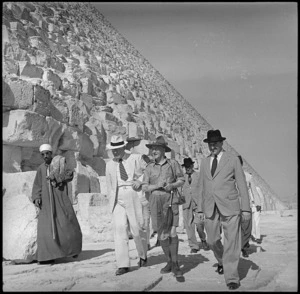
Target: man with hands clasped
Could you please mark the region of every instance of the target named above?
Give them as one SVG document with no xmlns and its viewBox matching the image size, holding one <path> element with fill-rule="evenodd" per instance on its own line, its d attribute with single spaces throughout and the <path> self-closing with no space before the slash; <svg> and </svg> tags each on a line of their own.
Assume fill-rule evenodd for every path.
<svg viewBox="0 0 300 294">
<path fill-rule="evenodd" d="M 137 192 L 141 190 L 142 182 L 138 179 L 143 175 L 142 155 L 136 156 L 125 152 L 125 148 L 126 144 L 121 136 L 117 135 L 112 135 L 110 144 L 106 148 L 112 151 L 113 157 L 106 165 L 106 172 L 107 192 L 109 200 L 110 210 L 112 213 L 116 260 L 118 269 L 115 274 L 122 275 L 129 272 L 130 263 L 129 248 L 128 225 L 130 225 L 131 232 L 135 243 L 139 258 L 139 266 L 143 267 L 147 266 L 147 245 L 143 242 L 146 242 L 146 230 L 144 230 L 144 221 L 141 202 Z"/>
<path fill-rule="evenodd" d="M 250 203 L 246 181 L 242 166 L 238 157 L 228 152 L 223 149 L 223 142 L 226 138 L 222 137 L 220 130 L 208 130 L 207 137 L 203 142 L 208 143 L 208 147 L 211 153 L 208 157 L 202 160 L 200 168 L 200 195 L 198 203 L 198 212 L 200 220 L 205 218 L 205 229 L 207 233 L 207 243 L 212 250 L 218 262 L 217 272 L 224 275 L 226 283 L 230 291 L 236 289 L 240 286 L 240 280 L 238 272 L 238 266 L 241 249 L 241 221 L 249 220 L 251 215 Z M 221 237 L 221 227 L 224 233 L 224 241 L 222 246 Z M 239 199 L 241 197 L 241 204 Z"/>
</svg>

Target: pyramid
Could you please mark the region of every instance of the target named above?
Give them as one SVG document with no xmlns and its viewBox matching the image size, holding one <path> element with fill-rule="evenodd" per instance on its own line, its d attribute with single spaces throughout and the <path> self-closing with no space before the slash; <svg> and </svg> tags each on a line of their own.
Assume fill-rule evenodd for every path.
<svg viewBox="0 0 300 294">
<path fill-rule="evenodd" d="M 78 193 L 101 192 L 101 186 L 97 178 L 105 177 L 105 164 L 109 157 L 105 147 L 114 133 L 125 137 L 140 136 L 144 144 L 160 135 L 164 136 L 172 150 L 170 156 L 182 163 L 184 157 L 191 157 L 199 163 L 209 152 L 203 142 L 208 130 L 214 128 L 185 99 L 104 17 L 92 4 L 71 2 L 4 2 L 3 8 L 2 42 L 3 70 L 3 172 L 8 173 L 19 173 L 36 170 L 41 162 L 38 150 L 40 143 L 51 143 L 55 153 L 63 154 L 76 168 L 78 176 L 72 185 L 73 201 Z M 244 168 L 253 175 L 256 185 L 260 187 L 264 196 L 264 210 L 282 210 L 284 206 L 276 194 L 260 175 L 256 172 L 242 155 L 244 162 Z M 225 140 L 224 149 L 236 155 L 240 154 Z"/>
</svg>

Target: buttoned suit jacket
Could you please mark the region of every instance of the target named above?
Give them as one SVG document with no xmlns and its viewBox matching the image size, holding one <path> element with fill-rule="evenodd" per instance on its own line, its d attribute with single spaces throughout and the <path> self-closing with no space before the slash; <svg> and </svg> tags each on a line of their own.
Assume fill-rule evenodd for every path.
<svg viewBox="0 0 300 294">
<path fill-rule="evenodd" d="M 247 185 L 244 172 L 242 166 L 238 157 L 224 150 L 213 177 L 211 173 L 210 163 L 211 155 L 201 161 L 200 172 L 200 196 L 198 202 L 198 212 L 204 212 L 206 218 L 210 218 L 214 211 L 215 204 L 216 204 L 221 214 L 225 216 L 240 215 L 241 210 L 251 212 Z"/>
<path fill-rule="evenodd" d="M 109 208 L 112 213 L 117 202 L 117 190 L 118 186 L 117 171 L 119 168 L 119 163 L 114 160 L 110 160 L 106 166 L 106 175 L 107 193 L 109 201 Z M 142 160 L 141 162 L 142 155 L 138 154 L 130 154 L 128 158 L 126 159 L 128 168 L 125 169 L 128 175 L 128 180 L 135 180 L 140 179 L 143 173 L 142 168 Z M 136 197 L 137 204 L 136 202 L 134 207 L 140 207 L 140 202 L 139 197 Z M 133 193 L 137 193 L 136 191 L 132 190 Z"/>
<path fill-rule="evenodd" d="M 182 206 L 183 209 L 191 208 L 195 208 L 193 207 L 193 203 L 194 201 L 194 205 L 197 206 L 200 196 L 200 172 L 198 172 L 194 171 L 192 175 L 192 181 L 190 185 L 188 182 L 188 176 L 189 175 L 185 174 L 185 182 L 183 186 L 182 187 L 182 193 L 185 197 L 185 201 L 186 201 Z"/>
</svg>

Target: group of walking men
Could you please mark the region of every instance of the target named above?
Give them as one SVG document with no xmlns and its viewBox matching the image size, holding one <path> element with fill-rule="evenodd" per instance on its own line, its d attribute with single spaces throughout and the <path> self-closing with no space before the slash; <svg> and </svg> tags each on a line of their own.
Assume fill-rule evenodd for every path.
<svg viewBox="0 0 300 294">
<path fill-rule="evenodd" d="M 145 145 L 149 150 L 149 156 L 138 152 L 139 138 L 129 138 L 125 142 L 121 136 L 113 135 L 107 147 L 112 153 L 112 158 L 107 162 L 106 170 L 107 193 L 109 200 L 109 208 L 112 214 L 113 230 L 117 268 L 116 275 L 126 274 L 130 269 L 129 246 L 129 231 L 132 235 L 138 254 L 140 267 L 147 266 L 147 254 L 150 244 L 150 214 L 153 228 L 157 233 L 158 243 L 162 247 L 167 263 L 160 271 L 162 274 L 172 272 L 178 279 L 184 277 L 178 262 L 179 239 L 176 230 L 179 224 L 179 197 L 175 190 L 180 190 L 186 198 L 182 207 L 184 224 L 192 254 L 200 250 L 195 233 L 195 229 L 199 235 L 203 250 L 211 249 L 218 263 L 217 272 L 224 275 L 226 284 L 231 291 L 240 287 L 238 264 L 241 250 L 244 256 L 251 236 L 257 243 L 260 239 L 259 227 L 252 226 L 251 213 L 257 222 L 261 209 L 261 203 L 255 204 L 257 193 L 253 192 L 252 180 L 243 171 L 242 158 L 225 151 L 223 145 L 224 138 L 219 130 L 209 130 L 205 141 L 211 154 L 201 161 L 200 172 L 194 170 L 194 163 L 191 158 L 185 158 L 182 166 L 174 159 L 167 158 L 165 153 L 172 151 L 163 136 L 157 137 L 155 141 Z M 76 257 L 81 252 L 82 242 L 82 234 L 68 194 L 68 182 L 72 180 L 74 174 L 66 167 L 64 157 L 57 156 L 52 159 L 52 147 L 48 144 L 44 144 L 39 148 L 45 162 L 39 167 L 34 183 L 32 197 L 34 203 L 40 210 L 38 219 L 37 258 L 39 263 L 51 263 L 57 258 L 69 256 Z"/>
<path fill-rule="evenodd" d="M 201 161 L 200 172 L 196 172 L 193 167 L 194 162 L 189 158 L 184 159 L 182 167 L 176 160 L 167 158 L 165 153 L 171 151 L 163 136 L 156 137 L 156 141 L 145 145 L 150 149 L 151 161 L 148 156 L 126 152 L 126 143 L 121 136 L 112 136 L 111 141 L 107 148 L 111 150 L 114 158 L 107 163 L 106 172 L 107 188 L 113 219 L 117 268 L 116 275 L 120 275 L 128 272 L 130 266 L 128 242 L 128 227 L 129 225 L 140 258 L 139 263 L 140 267 L 147 265 L 147 248 L 149 237 L 147 239 L 147 228 L 139 195 L 148 195 L 144 198 L 149 202 L 151 218 L 157 231 L 159 243 L 165 255 L 167 263 L 161 270 L 161 274 L 173 272 L 176 278 L 181 278 L 183 274 L 178 263 L 178 254 L 179 242 L 176 230 L 179 224 L 179 201 L 176 189 L 180 188 L 186 198 L 186 202 L 183 206 L 183 218 L 191 253 L 196 253 L 200 248 L 195 235 L 195 228 L 199 235 L 202 245 L 205 250 L 211 249 L 218 262 L 217 272 L 224 275 L 226 284 L 230 290 L 237 289 L 240 285 L 238 266 L 241 251 L 249 240 L 242 245 L 243 236 L 241 227 L 241 223 L 247 223 L 249 228 L 252 218 L 252 200 L 250 207 L 249 189 L 243 169 L 241 158 L 223 150 L 223 142 L 226 138 L 222 137 L 220 130 L 209 130 L 204 142 L 208 144 L 210 155 Z M 256 205 L 255 210 L 260 211 L 261 205 Z M 171 222 L 167 230 L 165 226 L 167 221 Z M 169 215 L 170 207 L 172 212 L 171 221 Z"/>
</svg>

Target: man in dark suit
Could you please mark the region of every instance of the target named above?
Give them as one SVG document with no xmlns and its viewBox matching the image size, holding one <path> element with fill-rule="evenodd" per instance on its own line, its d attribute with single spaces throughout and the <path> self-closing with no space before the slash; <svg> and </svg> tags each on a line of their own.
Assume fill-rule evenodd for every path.
<svg viewBox="0 0 300 294">
<path fill-rule="evenodd" d="M 207 241 L 209 246 L 213 251 L 218 263 L 217 273 L 224 274 L 226 284 L 230 290 L 237 289 L 240 285 L 240 280 L 238 272 L 238 266 L 241 249 L 241 219 L 245 221 L 249 220 L 251 215 L 250 203 L 246 181 L 242 166 L 238 157 L 228 152 L 223 149 L 223 142 L 226 138 L 222 137 L 220 130 L 208 130 L 207 137 L 203 142 L 208 143 L 208 147 L 211 153 L 208 157 L 202 160 L 200 168 L 200 195 L 198 203 L 198 211 L 200 219 L 205 218 L 205 227 L 207 234 Z M 221 228 L 224 233 L 224 241 L 222 246 L 221 237 Z"/>
<path fill-rule="evenodd" d="M 182 193 L 185 197 L 185 203 L 182 205 L 184 226 L 188 237 L 188 242 L 191 249 L 190 253 L 197 253 L 200 249 L 196 236 L 195 232 L 195 228 L 196 228 L 204 250 L 208 250 L 209 249 L 208 245 L 206 241 L 206 234 L 204 230 L 204 220 L 200 220 L 197 213 L 196 213 L 200 187 L 199 186 L 200 172 L 196 172 L 194 169 L 194 163 L 191 158 L 184 158 L 184 162 L 182 165 L 185 170 L 185 182 L 182 188 Z"/>
</svg>

